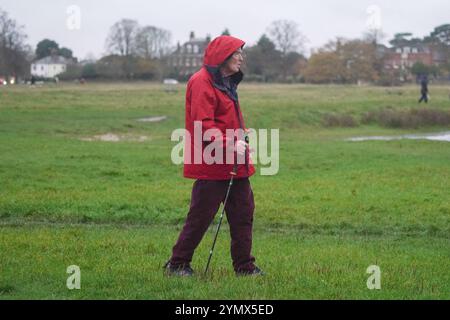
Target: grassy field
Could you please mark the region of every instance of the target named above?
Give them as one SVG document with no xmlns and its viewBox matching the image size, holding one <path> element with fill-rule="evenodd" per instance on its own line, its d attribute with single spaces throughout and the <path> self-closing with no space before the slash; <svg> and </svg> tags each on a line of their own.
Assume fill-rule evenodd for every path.
<svg viewBox="0 0 450 320">
<path fill-rule="evenodd" d="M 182 178 L 182 167 L 171 164 L 170 153 L 176 143 L 170 141 L 172 130 L 184 127 L 184 88 L 181 84 L 177 93 L 167 93 L 156 83 L 63 85 L 37 88 L 20 87 L 0 88 L 0 299 L 105 299 L 450 299 L 450 142 L 411 140 L 348 142 L 348 137 L 446 131 L 448 127 L 437 126 L 412 129 L 385 128 L 375 124 L 344 128 L 324 128 L 322 121 L 326 114 L 350 115 L 358 120 L 367 112 L 387 108 L 402 110 L 417 108 L 418 88 L 413 86 L 396 88 L 341 86 L 269 85 L 241 85 L 240 97 L 247 125 L 252 128 L 280 128 L 280 170 L 276 176 L 255 175 L 252 180 L 256 203 L 254 245 L 257 263 L 269 276 L 259 279 L 236 279 L 232 272 L 227 225 L 220 235 L 212 265 L 213 275 L 207 279 L 199 276 L 192 279 L 166 279 L 162 273 L 162 265 L 167 260 L 186 215 L 193 181 Z M 450 111 L 449 88 L 430 86 L 432 99 L 427 108 Z M 213 234 L 211 230 L 206 236 L 194 258 L 193 267 L 200 272 L 204 268 Z M 77 264 L 81 269 L 81 290 L 68 290 L 66 267 Z M 366 285 L 369 265 L 378 265 L 381 270 L 381 290 L 369 290 Z M 120 142 L 86 141 L 96 136 L 110 133 L 123 137 Z M 157 123 L 143 123 L 136 120 L 152 116 L 168 116 L 167 120 Z"/>
</svg>

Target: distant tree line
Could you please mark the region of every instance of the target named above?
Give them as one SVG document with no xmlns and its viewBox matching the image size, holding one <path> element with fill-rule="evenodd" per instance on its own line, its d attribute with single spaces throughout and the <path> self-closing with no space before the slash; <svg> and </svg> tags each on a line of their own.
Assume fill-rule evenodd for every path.
<svg viewBox="0 0 450 320">
<path fill-rule="evenodd" d="M 413 75 L 430 75 L 434 77 L 450 77 L 450 24 L 445 24 L 437 27 L 425 38 L 413 38 L 411 33 L 397 33 L 390 42 L 393 47 L 425 45 L 436 48 L 445 53 L 445 62 L 438 65 L 426 64 L 420 61 L 404 70 L 386 70 L 381 41 L 385 36 L 381 30 L 369 30 L 359 39 L 351 39 L 337 38 L 312 52 L 308 59 L 305 54 L 306 37 L 301 33 L 298 26 L 294 21 L 278 20 L 272 23 L 260 37 L 256 44 L 245 48 L 247 56 L 244 68 L 247 80 L 263 82 L 300 82 L 320 84 L 327 83 L 361 83 L 392 84 L 406 72 Z M 30 62 L 51 55 L 63 56 L 74 63 L 69 64 L 65 73 L 60 75 L 60 79 L 65 80 L 84 78 L 89 79 L 130 80 L 136 79 L 149 80 L 160 80 L 174 73 L 168 63 L 170 55 L 176 48 L 172 45 L 171 32 L 154 26 L 142 26 L 135 20 L 123 19 L 115 23 L 110 29 L 105 42 L 106 55 L 95 61 L 78 61 L 70 48 L 62 47 L 52 39 L 44 39 L 38 43 L 34 52 L 26 43 L 27 37 L 22 26 L 8 16 L 6 12 L 0 9 L 0 76 L 15 77 L 28 77 L 30 72 Z M 222 34 L 232 35 L 227 27 Z"/>
<path fill-rule="evenodd" d="M 247 56 L 244 68 L 247 80 L 261 82 L 299 82 L 320 84 L 329 83 L 351 84 L 356 83 L 372 83 L 384 85 L 395 84 L 405 70 L 385 70 L 384 65 L 385 55 L 380 50 L 380 43 L 385 34 L 379 30 L 369 30 L 359 39 L 336 38 L 313 52 L 309 58 L 304 57 L 304 49 L 307 41 L 295 21 L 279 20 L 271 24 L 255 45 L 245 47 Z M 169 54 L 175 49 L 171 46 L 171 36 L 169 31 L 150 26 L 140 27 L 136 21 L 124 19 L 112 26 L 106 42 L 109 54 L 93 64 L 88 64 L 78 69 L 78 75 L 87 78 L 128 79 L 160 79 L 174 72 L 167 63 Z M 390 42 L 392 46 L 408 45 L 413 46 L 418 43 L 440 47 L 447 56 L 447 63 L 442 65 L 426 65 L 419 61 L 405 71 L 414 75 L 427 75 L 448 77 L 450 73 L 449 55 L 450 41 L 450 24 L 437 27 L 429 36 L 422 39 L 408 39 L 409 33 L 396 34 Z M 227 27 L 221 34 L 232 35 Z"/>
<path fill-rule="evenodd" d="M 314 83 L 348 83 L 369 82 L 375 82 L 379 80 L 383 66 L 381 57 L 378 57 L 376 53 L 376 44 L 362 40 L 348 40 L 341 38 L 330 42 L 312 54 L 304 71 L 305 82 Z"/>
<path fill-rule="evenodd" d="M 268 82 L 278 81 L 283 82 L 297 82 L 303 80 L 302 70 L 305 68 L 307 61 L 303 54 L 306 40 L 305 36 L 300 32 L 298 26 L 294 21 L 282 20 L 272 22 L 266 33 L 261 36 L 256 45 L 247 48 L 247 57 L 246 62 L 248 77 L 249 80 Z"/>
<path fill-rule="evenodd" d="M 160 79 L 164 76 L 165 70 L 165 60 L 172 50 L 171 43 L 171 32 L 154 26 L 140 26 L 137 21 L 128 19 L 122 19 L 113 25 L 110 29 L 105 46 L 108 54 L 95 62 L 91 62 L 81 65 L 73 65 L 69 67 L 66 73 L 62 75 L 62 79 L 80 78 L 91 79 L 101 78 L 102 79 L 116 79 L 129 80 L 133 79 L 150 80 Z"/>
<path fill-rule="evenodd" d="M 423 38 L 412 38 L 412 33 L 398 33 L 389 42 L 393 48 L 416 48 L 420 46 L 434 50 L 442 56 L 443 61 L 438 64 L 425 64 L 421 61 L 417 61 L 411 66 L 405 68 L 389 69 L 384 68 L 385 60 L 390 55 L 383 51 L 386 47 L 380 45 L 379 41 L 383 34 L 376 32 L 368 33 L 361 39 L 350 40 L 341 38 L 337 38 L 311 54 L 303 74 L 305 82 L 314 83 L 350 83 L 367 82 L 385 85 L 393 84 L 402 79 L 407 79 L 409 74 L 416 76 L 427 75 L 449 79 L 450 75 L 450 23 L 436 27 L 430 35 Z"/>
</svg>

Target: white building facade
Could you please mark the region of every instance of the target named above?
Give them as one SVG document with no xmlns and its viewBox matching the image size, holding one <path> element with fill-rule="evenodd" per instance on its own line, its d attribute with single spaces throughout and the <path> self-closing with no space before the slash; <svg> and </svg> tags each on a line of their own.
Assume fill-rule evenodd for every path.
<svg viewBox="0 0 450 320">
<path fill-rule="evenodd" d="M 58 75 L 66 71 L 67 70 L 67 66 L 70 62 L 69 60 L 61 56 L 49 56 L 38 60 L 31 64 L 31 75 L 38 77 L 49 78 L 53 78 Z"/>
</svg>

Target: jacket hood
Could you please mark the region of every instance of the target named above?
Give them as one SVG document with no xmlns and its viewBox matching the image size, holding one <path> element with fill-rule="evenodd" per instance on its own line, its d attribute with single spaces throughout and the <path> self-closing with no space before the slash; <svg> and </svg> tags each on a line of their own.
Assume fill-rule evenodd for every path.
<svg viewBox="0 0 450 320">
<path fill-rule="evenodd" d="M 245 45 L 245 42 L 237 38 L 230 36 L 219 36 L 209 43 L 205 51 L 204 64 L 208 66 L 218 66 L 222 64 L 225 60 L 237 50 Z"/>
</svg>

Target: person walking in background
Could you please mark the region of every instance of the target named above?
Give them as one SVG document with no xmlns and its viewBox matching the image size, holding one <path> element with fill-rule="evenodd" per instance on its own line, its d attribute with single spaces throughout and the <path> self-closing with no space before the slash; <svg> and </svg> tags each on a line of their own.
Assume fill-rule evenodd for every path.
<svg viewBox="0 0 450 320">
<path fill-rule="evenodd" d="M 426 75 L 422 75 L 424 76 L 421 76 L 420 85 L 421 83 L 421 98 L 419 99 L 419 103 L 421 103 L 423 101 L 425 101 L 425 103 L 428 103 L 428 80 Z"/>
</svg>

